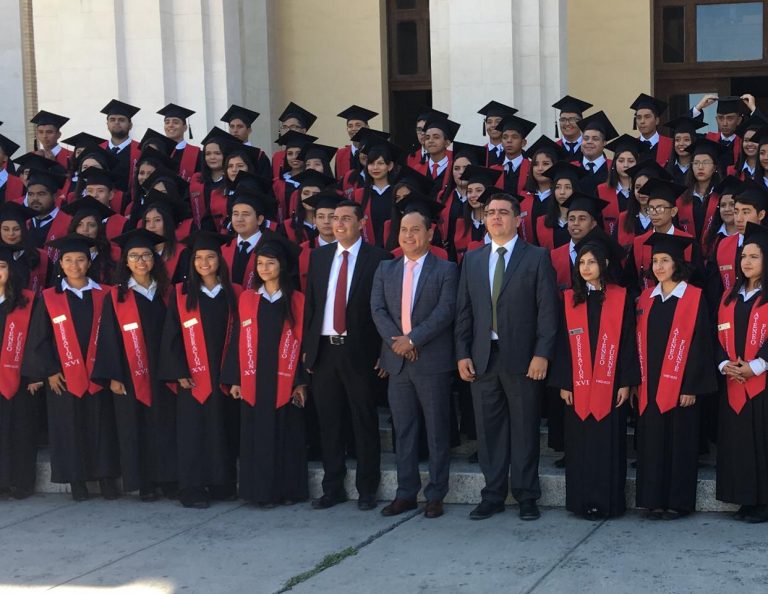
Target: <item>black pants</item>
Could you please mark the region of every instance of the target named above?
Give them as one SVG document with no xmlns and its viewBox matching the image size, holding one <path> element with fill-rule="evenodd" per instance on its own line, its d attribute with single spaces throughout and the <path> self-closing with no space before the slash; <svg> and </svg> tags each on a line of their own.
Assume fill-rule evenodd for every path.
<svg viewBox="0 0 768 594">
<path fill-rule="evenodd" d="M 380 445 L 376 396 L 372 388 L 375 372 L 372 365 L 369 369 L 356 366 L 350 361 L 350 354 L 348 345 L 331 345 L 323 336 L 316 363 L 313 368 L 312 385 L 319 420 L 324 476 L 322 483 L 324 493 L 336 495 L 343 492 L 346 472 L 343 426 L 345 406 L 349 406 L 354 436 L 357 463 L 356 486 L 360 499 L 372 499 L 376 497 L 380 479 Z"/>
</svg>

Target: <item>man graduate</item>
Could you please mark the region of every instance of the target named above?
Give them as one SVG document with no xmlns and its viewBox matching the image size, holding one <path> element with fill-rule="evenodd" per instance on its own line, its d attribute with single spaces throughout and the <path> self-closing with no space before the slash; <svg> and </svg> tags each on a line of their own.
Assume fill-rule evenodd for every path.
<svg viewBox="0 0 768 594">
<path fill-rule="evenodd" d="M 29 122 L 35 125 L 35 136 L 38 153 L 46 158 L 57 161 L 62 167 L 67 168 L 72 154 L 70 150 L 64 148 L 58 143 L 61 136 L 61 127 L 69 121 L 69 118 L 46 111 L 40 110 Z"/>
<path fill-rule="evenodd" d="M 641 133 L 639 139 L 643 149 L 642 158 L 654 158 L 660 166 L 665 166 L 672 155 L 673 149 L 673 141 L 669 137 L 661 136 L 658 131 L 660 123 L 660 116 L 666 111 L 668 104 L 642 92 L 629 107 L 635 111 L 633 126 Z"/>
<path fill-rule="evenodd" d="M 501 165 L 504 161 L 504 149 L 502 141 L 502 131 L 498 126 L 505 117 L 516 114 L 518 110 L 517 109 L 495 101 L 490 101 L 477 112 L 484 116 L 483 127 L 483 136 L 488 136 L 488 142 L 485 148 L 485 159 L 484 163 L 474 163 L 477 165 L 484 165 L 487 167 L 494 165 Z"/>
<path fill-rule="evenodd" d="M 592 104 L 569 95 L 567 95 L 551 105 L 554 108 L 560 110 L 559 118 L 555 126 L 555 136 L 558 137 L 558 127 L 561 137 L 558 141 L 567 152 L 569 161 L 579 161 L 582 157 L 581 151 L 582 137 L 582 133 L 578 124 L 583 118 L 583 112 L 592 107 Z"/>
<path fill-rule="evenodd" d="M 189 128 L 187 119 L 196 112 L 172 103 L 167 105 L 156 112 L 164 117 L 164 134 L 170 139 L 176 142 L 176 146 L 170 156 L 177 168 L 177 174 L 188 183 L 197 169 L 200 156 L 200 148 L 186 143 L 185 134 Z M 190 140 L 192 135 L 190 131 Z"/>
<path fill-rule="evenodd" d="M 346 130 L 350 139 L 357 134 L 361 128 L 369 128 L 369 120 L 379 115 L 378 113 L 357 105 L 353 105 L 337 114 L 337 116 L 346 120 Z M 336 151 L 335 158 L 335 171 L 337 180 L 342 181 L 349 171 L 356 167 L 358 158 L 357 154 L 362 143 L 353 141 L 350 144 L 340 148 Z"/>
<path fill-rule="evenodd" d="M 101 113 L 106 115 L 106 124 L 111 138 L 100 146 L 108 150 L 118 158 L 118 164 L 113 170 L 116 176 L 116 187 L 123 192 L 129 191 L 135 175 L 135 167 L 141 153 L 140 144 L 135 140 L 131 139 L 130 134 L 133 125 L 132 119 L 141 109 L 113 98 L 109 103 L 102 108 Z"/>
<path fill-rule="evenodd" d="M 219 120 L 227 123 L 229 133 L 247 146 L 252 146 L 258 154 L 254 164 L 255 166 L 255 173 L 260 176 L 268 179 L 272 177 L 271 166 L 269 157 L 263 149 L 253 146 L 249 139 L 252 132 L 252 123 L 261 115 L 257 112 L 238 105 L 232 104 L 229 108 L 222 116 Z"/>
</svg>

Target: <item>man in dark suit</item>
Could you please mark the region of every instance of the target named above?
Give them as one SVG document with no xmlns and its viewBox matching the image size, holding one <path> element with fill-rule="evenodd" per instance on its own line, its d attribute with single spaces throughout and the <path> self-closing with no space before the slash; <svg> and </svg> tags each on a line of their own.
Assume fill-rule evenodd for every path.
<svg viewBox="0 0 768 594">
<path fill-rule="evenodd" d="M 439 212 L 443 205 L 434 201 L 417 200 L 413 205 L 406 206 L 400 224 L 399 243 L 404 255 L 396 260 L 381 262 L 374 278 L 371 302 L 373 318 L 382 339 L 381 366 L 389 375 L 388 398 L 393 420 L 395 434 L 398 487 L 395 499 L 381 511 L 383 516 L 393 516 L 417 508 L 417 495 L 421 488 L 421 480 L 418 468 L 420 409 L 424 416 L 429 454 L 430 481 L 424 491 L 427 501 L 425 516 L 432 519 L 443 515 L 442 501 L 448 490 L 450 459 L 450 402 L 453 374 L 456 368 L 453 344 L 453 328 L 458 274 L 454 263 L 439 259 L 431 253 L 433 212 Z"/>
<path fill-rule="evenodd" d="M 359 494 L 358 507 L 363 510 L 375 509 L 380 476 L 380 450 L 378 418 L 373 381 L 378 371 L 381 378 L 386 374 L 379 368 L 378 359 L 381 343 L 371 316 L 370 297 L 373 278 L 380 261 L 391 257 L 387 252 L 362 241 L 361 234 L 365 220 L 360 206 L 354 201 L 342 201 L 334 210 L 334 234 L 338 242 L 317 248 L 311 251 L 307 281 L 304 323 L 303 347 L 305 367 L 312 376 L 311 384 L 318 414 L 324 471 L 323 496 L 312 502 L 315 509 L 325 509 L 347 500 L 343 482 L 346 474 L 344 442 L 342 428 L 345 406 L 350 406 L 357 461 L 356 486 Z"/>
<path fill-rule="evenodd" d="M 540 496 L 538 472 L 540 399 L 557 332 L 559 303 L 554 271 L 546 250 L 526 243 L 517 235 L 520 211 L 519 202 L 510 195 L 497 193 L 490 196 L 486 204 L 485 222 L 492 241 L 484 247 L 466 254 L 459 283 L 455 333 L 459 375 L 471 384 L 478 434 L 479 460 L 486 482 L 481 502 L 470 514 L 471 519 L 484 519 L 503 511 L 510 481 L 512 494 L 520 505 L 520 517 L 526 521 L 540 517 L 536 501 Z"/>
</svg>

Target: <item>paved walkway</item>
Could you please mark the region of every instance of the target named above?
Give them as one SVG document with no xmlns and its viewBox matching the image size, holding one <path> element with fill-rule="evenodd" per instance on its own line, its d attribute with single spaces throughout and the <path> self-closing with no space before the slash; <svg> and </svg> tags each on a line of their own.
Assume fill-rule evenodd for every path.
<svg viewBox="0 0 768 594">
<path fill-rule="evenodd" d="M 375 593 L 588 592 L 768 592 L 768 525 L 747 525 L 733 521 L 728 514 L 702 513 L 674 522 L 650 522 L 634 512 L 618 520 L 591 522 L 575 518 L 561 509 L 545 509 L 539 522 L 520 522 L 515 506 L 488 521 L 474 522 L 466 518 L 471 506 L 448 505 L 445 517 L 429 521 L 414 513 L 387 520 L 377 512 L 360 512 L 352 502 L 324 511 L 313 511 L 307 503 L 273 510 L 258 510 L 238 502 L 217 504 L 206 510 L 186 510 L 174 502 L 142 503 L 132 496 L 112 503 L 97 499 L 77 505 L 68 496 L 47 494 L 20 501 L 0 501 L 0 593 L 52 591 L 59 592 L 154 594 L 169 593 L 275 593 L 293 585 L 291 592 Z"/>
</svg>

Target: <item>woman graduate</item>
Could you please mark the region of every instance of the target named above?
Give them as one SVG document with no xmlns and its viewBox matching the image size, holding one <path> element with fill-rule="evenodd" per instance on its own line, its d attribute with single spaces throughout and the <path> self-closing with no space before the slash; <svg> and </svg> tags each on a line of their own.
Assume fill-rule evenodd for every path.
<svg viewBox="0 0 768 594">
<path fill-rule="evenodd" d="M 14 265 L 14 255 L 23 247 L 0 243 L 0 327 L 3 331 L 2 344 L 11 346 L 0 351 L 0 494 L 6 493 L 17 499 L 22 499 L 32 494 L 35 484 L 36 468 L 38 400 L 37 391 L 43 386 L 42 382 L 30 383 L 22 374 L 22 358 L 27 340 L 35 293 L 24 289 Z"/>
<path fill-rule="evenodd" d="M 177 400 L 177 441 L 179 497 L 184 507 L 207 508 L 211 499 L 231 499 L 236 493 L 237 402 L 220 390 L 220 373 L 223 360 L 237 316 L 237 298 L 221 254 L 221 246 L 229 240 L 223 235 L 202 231 L 186 239 L 190 252 L 190 268 L 186 282 L 178 284 L 170 296 L 161 343 L 159 372 L 160 380 L 179 383 Z"/>
<path fill-rule="evenodd" d="M 626 452 L 627 401 L 631 387 L 639 384 L 640 376 L 636 347 L 634 305 L 626 290 L 616 284 L 612 270 L 618 266 L 622 256 L 622 248 L 600 229 L 595 229 L 575 246 L 578 262 L 573 274 L 573 288 L 565 291 L 563 301 L 565 315 L 550 383 L 559 388 L 561 397 L 565 403 L 566 509 L 588 519 L 618 516 L 625 512 Z"/>
<path fill-rule="evenodd" d="M 36 212 L 28 207 L 12 202 L 6 202 L 0 208 L 0 242 L 17 247 L 12 263 L 23 286 L 33 291 L 36 295 L 40 295 L 42 291 L 47 285 L 50 272 L 48 253 L 46 249 L 35 248 L 29 235 L 27 221 L 35 216 Z"/>
<path fill-rule="evenodd" d="M 698 396 L 715 392 L 717 385 L 712 355 L 712 332 L 701 290 L 686 283 L 691 271 L 683 253 L 694 240 L 690 237 L 654 233 L 645 242 L 652 247 L 652 272 L 658 284 L 643 291 L 637 303 L 637 338 L 641 376 L 638 392 L 637 452 L 637 506 L 648 509 L 650 519 L 675 519 L 695 511 L 699 444 L 699 409 Z"/>
<path fill-rule="evenodd" d="M 290 504 L 308 499 L 308 474 L 305 444 L 304 407 L 306 396 L 306 382 L 301 372 L 300 358 L 304 297 L 293 286 L 299 247 L 284 238 L 276 237 L 263 243 L 257 250 L 257 272 L 262 285 L 258 289 L 244 291 L 239 300 L 239 323 L 230 343 L 222 381 L 232 386 L 230 392 L 234 398 L 241 400 L 239 497 L 262 507 L 272 507 L 278 504 Z"/>
<path fill-rule="evenodd" d="M 108 500 L 120 496 L 114 479 L 120 475 L 114 411 L 111 393 L 89 380 L 95 360 L 103 305 L 110 288 L 97 283 L 87 275 L 91 263 L 90 250 L 95 244 L 94 240 L 74 233 L 49 242 L 49 246 L 58 250 L 61 275 L 53 287 L 45 289 L 33 312 L 22 370 L 24 376 L 46 380 L 48 420 L 51 457 L 51 481 L 55 483 L 69 483 L 73 499 L 81 502 L 89 497 L 86 481 L 98 479 L 102 495 Z"/>
<path fill-rule="evenodd" d="M 768 334 L 768 296 L 763 290 L 768 284 L 768 229 L 748 221 L 745 233 L 736 285 L 725 296 L 719 308 L 717 331 L 719 342 L 717 358 L 719 371 L 726 377 L 726 396 L 720 400 L 717 457 L 717 499 L 742 506 L 734 516 L 738 520 L 756 523 L 768 521 L 768 403 L 766 399 L 766 370 L 768 366 L 768 346 L 765 339 Z"/>
<path fill-rule="evenodd" d="M 544 213 L 536 219 L 534 230 L 535 243 L 540 246 L 551 250 L 568 243 L 570 239 L 567 228 L 568 208 L 564 205 L 579 186 L 579 180 L 583 178 L 585 170 L 561 160 L 545 171 L 544 175 L 552 180 L 552 197 L 545 202 L 546 209 Z"/>
<path fill-rule="evenodd" d="M 175 494 L 176 468 L 176 396 L 158 378 L 157 368 L 159 359 L 161 335 L 166 312 L 165 302 L 170 286 L 162 259 L 155 253 L 155 247 L 165 239 L 144 229 L 136 229 L 114 239 L 122 250 L 110 296 L 105 302 L 99 336 L 99 347 L 91 379 L 108 387 L 113 395 L 119 445 L 123 491 L 138 491 L 142 501 L 156 501 L 159 486 L 167 496 Z"/>
<path fill-rule="evenodd" d="M 202 141 L 203 159 L 200 166 L 200 171 L 193 174 L 189 185 L 191 211 L 194 222 L 197 228 L 205 228 L 209 230 L 219 230 L 218 224 L 226 215 L 225 174 L 224 164 L 227 155 L 241 143 L 238 139 L 215 126 Z"/>
</svg>

